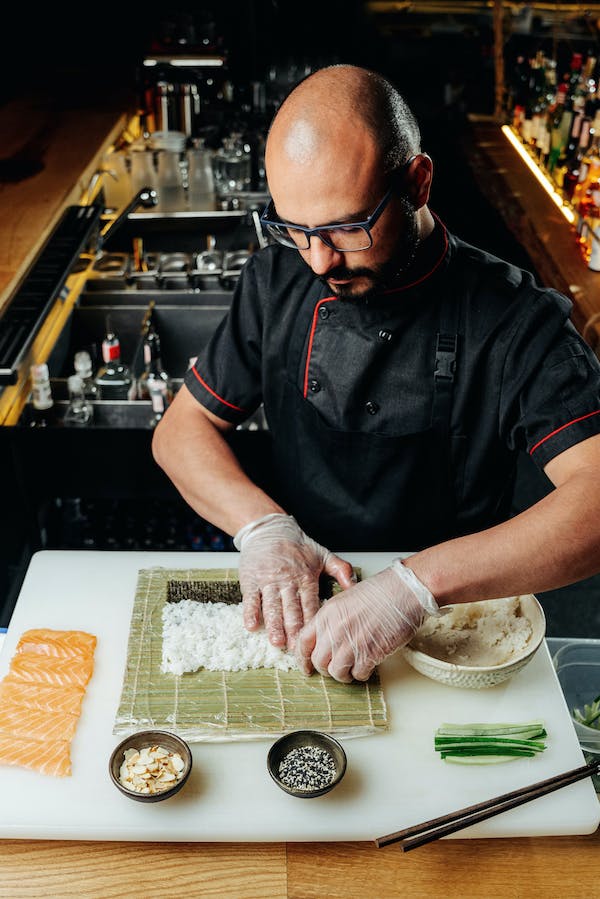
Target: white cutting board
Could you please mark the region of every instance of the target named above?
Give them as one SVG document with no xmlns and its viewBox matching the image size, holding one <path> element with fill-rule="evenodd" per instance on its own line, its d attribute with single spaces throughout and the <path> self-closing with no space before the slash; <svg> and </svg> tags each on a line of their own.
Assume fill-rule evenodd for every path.
<svg viewBox="0 0 600 899">
<path fill-rule="evenodd" d="M 0 655 L 0 678 L 6 673 L 20 634 L 28 628 L 84 629 L 98 636 L 95 665 L 72 746 L 73 776 L 58 780 L 29 770 L 0 766 L 0 838 L 178 841 L 311 841 L 368 840 L 584 764 L 584 759 L 545 643 L 532 662 L 508 683 L 479 691 L 440 686 L 411 669 L 397 653 L 380 667 L 391 725 L 385 734 L 343 740 L 348 759 L 347 776 L 333 792 L 317 799 L 296 799 L 279 790 L 267 774 L 266 757 L 273 740 L 229 743 L 199 743 L 193 745 L 194 767 L 186 787 L 170 800 L 148 805 L 129 800 L 114 788 L 108 777 L 108 758 L 120 738 L 111 733 L 119 699 L 138 569 L 159 565 L 171 568 L 237 567 L 238 554 L 42 551 L 32 558 Z M 495 766 L 452 766 L 442 762 L 433 749 L 433 732 L 442 721 L 516 721 L 543 717 L 548 731 L 548 749 L 538 757 Z M 600 823 L 600 804 L 589 779 L 460 832 L 457 837 L 498 837 L 592 833 Z M 394 554 L 348 553 L 344 555 L 368 576 L 388 564 Z"/>
</svg>

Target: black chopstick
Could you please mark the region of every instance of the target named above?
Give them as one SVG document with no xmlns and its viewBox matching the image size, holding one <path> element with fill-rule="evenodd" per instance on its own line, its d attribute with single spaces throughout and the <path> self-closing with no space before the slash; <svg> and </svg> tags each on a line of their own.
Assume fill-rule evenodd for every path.
<svg viewBox="0 0 600 899">
<path fill-rule="evenodd" d="M 485 801 L 375 839 L 376 846 L 380 848 L 399 841 L 404 852 L 453 833 L 489 818 L 595 774 L 600 774 L 600 761 L 594 762 Z"/>
</svg>

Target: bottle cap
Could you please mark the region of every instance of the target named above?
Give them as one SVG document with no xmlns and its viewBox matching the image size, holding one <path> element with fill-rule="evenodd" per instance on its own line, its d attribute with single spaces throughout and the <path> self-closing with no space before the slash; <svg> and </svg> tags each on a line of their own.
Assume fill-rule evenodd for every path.
<svg viewBox="0 0 600 899">
<path fill-rule="evenodd" d="M 32 380 L 37 382 L 49 380 L 49 371 L 48 367 L 46 363 L 39 363 L 31 366 L 30 371 L 31 376 Z"/>
<path fill-rule="evenodd" d="M 83 390 L 84 385 L 82 379 L 77 373 L 68 377 L 67 382 L 67 386 L 70 393 L 77 392 Z"/>
<path fill-rule="evenodd" d="M 86 351 L 80 351 L 75 354 L 74 361 L 74 367 L 77 372 L 87 373 L 91 373 L 92 368 L 91 355 Z"/>
</svg>

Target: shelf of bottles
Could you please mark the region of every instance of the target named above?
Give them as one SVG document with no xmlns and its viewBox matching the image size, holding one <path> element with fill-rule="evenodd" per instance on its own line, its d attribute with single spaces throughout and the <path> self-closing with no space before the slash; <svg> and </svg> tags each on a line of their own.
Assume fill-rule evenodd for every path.
<svg viewBox="0 0 600 899">
<path fill-rule="evenodd" d="M 556 60 L 539 50 L 533 57 L 518 56 L 508 88 L 510 124 L 505 126 L 509 139 L 525 152 L 546 182 L 546 188 L 573 227 L 574 236 L 585 264 L 593 271 L 600 271 L 600 91 L 598 80 L 600 73 L 595 52 L 583 53 L 573 51 L 567 71 L 561 71 Z"/>
</svg>

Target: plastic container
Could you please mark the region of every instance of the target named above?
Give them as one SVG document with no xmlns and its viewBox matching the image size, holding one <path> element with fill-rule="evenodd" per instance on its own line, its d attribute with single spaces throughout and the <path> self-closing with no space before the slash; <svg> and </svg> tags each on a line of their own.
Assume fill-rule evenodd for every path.
<svg viewBox="0 0 600 899">
<path fill-rule="evenodd" d="M 585 704 L 590 704 L 600 693 L 600 641 L 583 641 L 570 643 L 560 648 L 554 656 L 554 666 L 570 712 L 573 718 L 573 709 L 578 708 L 582 711 Z M 572 718 L 582 749 L 586 751 L 600 754 L 600 729 L 584 725 Z"/>
</svg>

